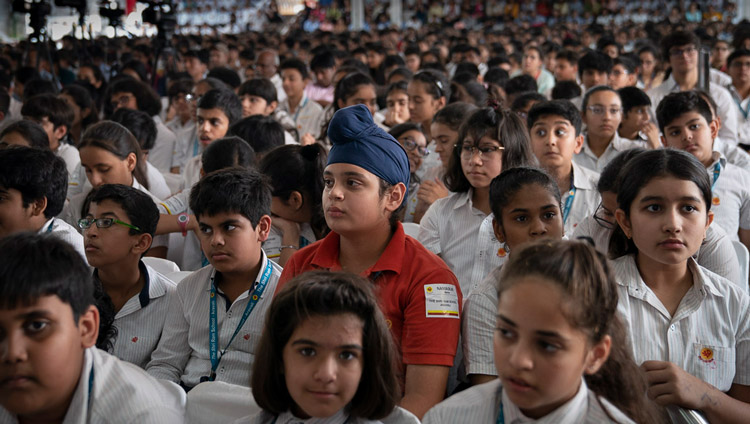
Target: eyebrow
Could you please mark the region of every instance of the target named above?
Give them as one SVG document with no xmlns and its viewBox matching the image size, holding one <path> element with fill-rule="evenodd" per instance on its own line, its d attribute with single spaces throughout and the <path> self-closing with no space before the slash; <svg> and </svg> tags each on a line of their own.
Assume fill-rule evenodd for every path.
<svg viewBox="0 0 750 424">
<path fill-rule="evenodd" d="M 566 120 L 559 120 L 557 121 L 553 121 L 552 125 L 562 125 L 571 126 L 570 122 Z M 540 125 L 546 125 L 546 123 L 540 121 L 536 121 L 532 126 L 532 128 L 537 126 Z"/>
<path fill-rule="evenodd" d="M 511 214 L 521 212 L 528 212 L 529 210 L 530 209 L 520 208 L 514 208 L 516 209 L 512 209 L 509 213 Z M 557 206 L 554 204 L 549 204 L 541 207 L 538 209 L 544 210 L 554 208 Z"/>
<path fill-rule="evenodd" d="M 646 196 L 640 200 L 639 203 L 644 203 L 654 201 L 664 201 L 666 197 L 660 196 Z M 683 196 L 678 199 L 678 200 L 687 201 L 692 201 L 698 202 L 702 201 L 698 198 L 694 196 Z"/>
<path fill-rule="evenodd" d="M 344 176 L 363 178 L 362 179 L 366 178 L 364 173 L 356 172 L 352 171 L 349 171 L 345 172 L 339 173 Z M 336 176 L 333 172 L 329 171 L 324 171 L 324 175 L 332 176 Z"/>
<path fill-rule="evenodd" d="M 700 124 L 700 118 L 695 117 L 697 118 L 692 119 L 685 123 L 685 125 L 690 125 L 691 124 L 696 122 L 697 120 Z M 675 128 L 679 128 L 684 125 L 669 125 L 665 127 L 666 130 Z"/>
<path fill-rule="evenodd" d="M 300 345 L 321 346 L 320 344 L 314 341 L 307 339 L 298 339 L 294 341 L 293 340 L 292 345 Z M 358 350 L 363 351 L 363 346 L 356 344 L 347 344 L 343 345 L 336 346 L 336 348 L 341 349 Z"/>
<path fill-rule="evenodd" d="M 241 221 L 237 219 L 229 219 L 219 223 L 218 226 L 231 225 L 236 225 L 241 223 Z M 211 227 L 212 226 L 200 220 L 199 221 L 199 225 L 202 225 L 207 227 Z"/>
<path fill-rule="evenodd" d="M 553 331 L 538 330 L 534 332 L 538 335 L 545 337 L 549 337 L 558 339 L 562 341 L 568 340 L 557 332 Z M 517 324 L 508 318 L 501 314 L 497 314 L 497 318 L 505 323 L 510 326 L 516 328 Z"/>
<path fill-rule="evenodd" d="M 16 319 L 20 319 L 25 320 L 37 318 L 50 318 L 54 315 L 50 311 L 42 309 L 37 309 L 30 311 L 21 313 L 15 316 Z"/>
</svg>

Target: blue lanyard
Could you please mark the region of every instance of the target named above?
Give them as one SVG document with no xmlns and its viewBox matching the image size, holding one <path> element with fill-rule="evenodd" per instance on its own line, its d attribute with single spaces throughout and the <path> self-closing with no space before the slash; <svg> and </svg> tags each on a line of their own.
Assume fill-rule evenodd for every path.
<svg viewBox="0 0 750 424">
<path fill-rule="evenodd" d="M 193 157 L 198 155 L 199 151 L 199 139 L 197 135 L 196 134 L 193 145 Z"/>
<path fill-rule="evenodd" d="M 563 220 L 564 224 L 566 223 L 571 209 L 576 192 L 576 188 L 573 181 L 573 174 L 571 171 L 571 177 L 570 188 L 569 193 L 568 191 L 569 196 L 566 200 L 563 213 Z"/>
<path fill-rule="evenodd" d="M 737 105 L 744 118 L 747 119 L 750 114 L 750 103 L 749 101 L 747 106 L 744 110 L 741 105 L 741 101 L 737 100 L 737 98 L 734 98 L 735 102 Z"/>
<path fill-rule="evenodd" d="M 92 400 L 92 395 L 94 379 L 94 366 L 92 362 L 88 383 L 88 408 L 92 407 L 91 406 Z"/>
<path fill-rule="evenodd" d="M 311 243 L 305 237 L 301 236 L 299 238 L 299 247 L 300 249 L 309 245 Z"/>
<path fill-rule="evenodd" d="M 252 290 L 250 298 L 246 306 L 241 319 L 228 343 L 219 354 L 218 349 L 217 322 L 216 289 L 212 276 L 210 295 L 209 339 L 210 360 L 212 365 L 209 381 L 214 381 L 216 376 L 215 372 L 222 357 L 246 321 L 257 304 L 265 289 L 270 279 L 272 271 L 272 265 L 268 260 L 260 280 L 254 290 Z"/>
<path fill-rule="evenodd" d="M 713 182 L 711 187 L 712 191 L 720 175 L 721 171 L 721 167 L 720 163 L 716 163 L 713 170 Z"/>
<path fill-rule="evenodd" d="M 504 424 L 504 411 L 502 399 L 502 396 L 500 396 L 500 400 L 498 418 L 497 416 L 496 424 Z M 502 393 L 501 391 L 500 394 Z"/>
<path fill-rule="evenodd" d="M 305 98 L 305 101 L 299 106 L 298 107 L 293 117 L 294 122 L 297 123 L 297 119 L 299 114 L 300 114 L 301 109 L 305 107 L 308 102 L 309 98 Z"/>
<path fill-rule="evenodd" d="M 53 218 L 46 230 L 45 233 L 51 233 L 53 228 L 54 222 L 54 218 Z"/>
</svg>

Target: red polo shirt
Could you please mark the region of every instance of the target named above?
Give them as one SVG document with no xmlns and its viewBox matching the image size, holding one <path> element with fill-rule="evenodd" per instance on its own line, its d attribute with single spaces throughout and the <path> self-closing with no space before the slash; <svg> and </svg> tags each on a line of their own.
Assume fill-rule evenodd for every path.
<svg viewBox="0 0 750 424">
<path fill-rule="evenodd" d="M 456 277 L 440 258 L 425 248 L 416 239 L 406 236 L 400 223 L 378 261 L 360 275 L 374 280 L 376 294 L 396 344 L 402 354 L 403 364 L 453 366 L 460 330 L 459 314 L 462 303 L 462 295 Z M 341 270 L 339 259 L 340 236 L 332 231 L 325 238 L 302 249 L 289 259 L 279 280 L 277 291 L 293 277 L 309 270 Z"/>
</svg>

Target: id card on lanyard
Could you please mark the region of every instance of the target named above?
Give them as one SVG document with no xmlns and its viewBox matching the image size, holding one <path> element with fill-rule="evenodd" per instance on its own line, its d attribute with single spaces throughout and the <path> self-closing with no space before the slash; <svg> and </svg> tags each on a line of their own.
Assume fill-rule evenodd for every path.
<svg viewBox="0 0 750 424">
<path fill-rule="evenodd" d="M 572 208 L 573 201 L 576 193 L 576 188 L 574 185 L 573 174 L 571 170 L 570 189 L 568 193 L 568 197 L 566 200 L 563 212 L 563 224 L 567 223 L 568 216 Z"/>
<path fill-rule="evenodd" d="M 216 288 L 212 277 L 210 294 L 209 297 L 210 303 L 209 326 L 209 350 L 211 365 L 211 371 L 207 381 L 214 381 L 216 377 L 216 371 L 222 357 L 225 353 L 254 309 L 263 293 L 271 277 L 272 271 L 271 261 L 267 260 L 266 266 L 256 287 L 251 291 L 249 299 L 242 316 L 233 334 L 223 349 L 219 353 L 218 346 L 218 334 L 217 313 Z"/>
</svg>

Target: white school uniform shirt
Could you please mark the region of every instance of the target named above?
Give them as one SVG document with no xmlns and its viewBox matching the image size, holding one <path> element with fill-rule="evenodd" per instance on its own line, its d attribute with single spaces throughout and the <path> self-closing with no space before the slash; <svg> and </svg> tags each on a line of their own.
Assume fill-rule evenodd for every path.
<svg viewBox="0 0 750 424">
<path fill-rule="evenodd" d="M 155 196 L 160 199 L 164 199 L 171 196 L 171 191 L 166 181 L 164 176 L 154 165 L 147 161 L 146 164 L 146 171 L 149 184 L 149 191 Z"/>
<path fill-rule="evenodd" d="M 496 287 L 502 269 L 500 265 L 488 275 L 478 287 L 474 289 L 466 298 L 461 318 L 462 329 L 461 336 L 463 359 L 466 375 L 476 374 L 496 376 L 497 372 L 494 359 L 494 333 L 496 328 L 497 316 L 498 296 Z"/>
<path fill-rule="evenodd" d="M 38 232 L 40 234 L 51 234 L 61 239 L 71 245 L 82 257 L 86 263 L 88 263 L 85 253 L 84 243 L 82 235 L 78 232 L 77 227 L 73 227 L 62 219 L 53 218 L 45 222 L 45 223 Z"/>
<path fill-rule="evenodd" d="M 692 258 L 688 258 L 688 268 L 693 278 L 693 284 L 681 301 L 674 315 L 670 315 L 659 299 L 643 280 L 639 272 L 633 255 L 626 255 L 611 262 L 618 285 L 619 298 L 618 311 L 628 331 L 635 360 L 639 364 L 647 360 L 669 361 L 696 377 L 724 392 L 728 391 L 732 384 L 750 385 L 750 299 L 743 289 L 723 278 L 699 266 Z"/>
<path fill-rule="evenodd" d="M 738 229 L 750 229 L 750 172 L 728 163 L 718 152 L 713 152 L 714 160 L 706 169 L 713 185 L 712 192 L 712 204 L 711 209 L 714 213 L 714 222 L 722 228 L 732 240 L 739 241 Z M 719 177 L 715 181 L 715 174 L 714 170 L 717 164 L 721 167 Z"/>
<path fill-rule="evenodd" d="M 180 382 L 188 387 L 193 387 L 210 374 L 212 365 L 210 360 L 209 343 L 210 290 L 216 270 L 210 265 L 184 278 L 177 287 L 177 295 L 172 297 L 162 337 L 146 369 L 152 376 L 174 382 Z M 216 370 L 216 380 L 247 387 L 249 385 L 256 347 L 264 327 L 266 312 L 272 300 L 281 272 L 282 268 L 268 259 L 263 252 L 261 260 L 261 265 L 254 287 L 260 280 L 267 263 L 271 263 L 272 271 L 271 276 L 264 291 L 252 312 L 224 354 Z M 246 306 L 250 300 L 250 290 L 243 293 L 229 306 L 220 288 L 217 288 L 217 329 L 219 353 L 224 349 L 238 326 Z"/>
<path fill-rule="evenodd" d="M 732 103 L 737 115 L 738 123 L 737 134 L 739 143 L 750 144 L 750 119 L 747 117 L 750 116 L 750 97 L 742 98 L 730 80 L 730 83 L 723 86 L 730 92 L 733 101 Z"/>
<path fill-rule="evenodd" d="M 432 408 L 427 412 L 422 420 L 423 424 L 450 424 L 459 422 L 477 424 L 493 424 L 497 422 L 502 402 L 504 421 L 507 424 L 536 423 L 541 424 L 576 424 L 583 423 L 587 424 L 612 423 L 630 424 L 634 422 L 607 400 L 598 396 L 586 386 L 585 382 L 582 378 L 578 391 L 574 397 L 547 415 L 537 420 L 524 416 L 520 410 L 509 398 L 506 391 L 502 389 L 501 380 L 494 380 L 487 383 L 471 387 L 450 397 Z"/>
<path fill-rule="evenodd" d="M 728 90 L 722 85 L 711 82 L 709 84 L 709 93 L 717 105 L 716 113 L 721 119 L 722 125 L 718 135 L 728 143 L 733 144 L 737 144 L 738 140 L 737 136 L 738 132 L 738 116 L 737 109 Z M 651 100 L 653 108 L 656 109 L 663 98 L 668 94 L 682 91 L 680 87 L 675 80 L 672 74 L 658 86 L 646 91 Z"/>
<path fill-rule="evenodd" d="M 188 160 L 185 166 L 182 171 L 182 175 L 183 179 L 182 183 L 180 187 L 183 190 L 192 188 L 200 179 L 200 172 L 202 168 L 202 155 L 197 155 Z"/>
<path fill-rule="evenodd" d="M 584 143 L 581 151 L 573 156 L 573 162 L 581 166 L 596 172 L 601 173 L 605 166 L 616 156 L 623 151 L 638 147 L 647 148 L 647 144 L 644 141 L 627 139 L 620 137 L 616 131 L 613 138 L 601 156 L 597 157 L 590 148 L 588 142 L 588 133 L 584 139 Z"/>
<path fill-rule="evenodd" d="M 421 220 L 418 239 L 423 246 L 440 257 L 453 272 L 458 280 L 462 292 L 465 297 L 495 268 L 504 262 L 504 258 L 497 255 L 502 246 L 495 237 L 492 225 L 493 214 L 486 215 L 481 211 L 474 208 L 471 200 L 473 189 L 463 193 L 453 193 L 445 198 L 439 199 L 430 206 Z"/>
<path fill-rule="evenodd" d="M 720 137 L 716 137 L 714 140 L 713 150 L 718 152 L 726 158 L 728 163 L 735 165 L 746 170 L 750 170 L 750 154 L 738 146 L 724 142 Z M 741 143 L 750 144 L 750 138 L 746 141 L 740 140 Z"/>
<path fill-rule="evenodd" d="M 599 178 L 599 173 L 593 171 L 583 167 L 573 162 L 572 166 L 573 172 L 573 185 L 576 189 L 574 195 L 571 207 L 567 219 L 564 223 L 564 230 L 566 234 L 572 234 L 577 226 L 587 217 L 593 215 L 601 201 L 601 197 L 597 189 L 597 185 Z M 562 194 L 561 200 L 562 204 L 562 209 L 564 212 L 572 190 L 568 190 Z"/>
<path fill-rule="evenodd" d="M 699 265 L 737 284 L 748 284 L 741 282 L 740 265 L 731 240 L 723 229 L 714 222 L 709 227 L 706 232 L 706 237 L 694 257 Z M 594 241 L 596 249 L 604 255 L 608 255 L 609 246 L 612 230 L 608 229 L 597 223 L 593 216 L 589 216 L 573 232 L 572 240 L 581 237 L 589 237 Z"/>
<path fill-rule="evenodd" d="M 65 161 L 67 172 L 68 170 L 69 179 L 75 175 L 76 170 L 80 164 L 80 156 L 78 151 L 76 147 L 63 141 L 60 141 L 59 147 L 54 153 Z"/>
<path fill-rule="evenodd" d="M 82 370 L 78 383 L 62 424 L 79 424 L 83 423 L 98 424 L 110 423 L 181 424 L 185 422 L 186 395 L 183 389 L 173 383 L 155 379 L 139 368 L 99 349 L 92 347 L 85 350 Z M 0 405 L 0 423 L 17 424 L 18 419 Z"/>
<path fill-rule="evenodd" d="M 268 258 L 277 264 L 281 254 L 282 238 L 282 234 L 279 230 L 272 226 L 268 238 L 263 242 L 262 247 Z M 311 227 L 308 223 L 300 223 L 300 233 L 299 248 L 302 248 L 317 241 L 315 234 Z"/>
<path fill-rule="evenodd" d="M 174 118 L 165 124 L 175 135 L 176 140 L 175 145 L 175 154 L 172 160 L 172 166 L 182 168 L 190 157 L 192 157 L 192 150 L 188 153 L 188 148 L 192 149 L 196 136 L 196 125 L 194 120 L 189 120 L 183 125 L 179 117 Z"/>
<path fill-rule="evenodd" d="M 306 419 L 299 418 L 289 411 L 284 412 L 278 415 L 274 415 L 264 410 L 254 415 L 244 417 L 234 421 L 234 424 L 377 424 L 383 422 L 376 420 L 369 420 L 361 418 L 350 418 L 346 411 L 342 409 L 332 416 L 325 418 L 319 418 L 313 417 Z"/>
<path fill-rule="evenodd" d="M 188 231 L 184 238 L 181 233 L 173 233 L 169 234 L 169 240 L 168 259 L 178 264 L 181 270 L 186 271 L 196 271 L 204 266 L 202 251 L 200 245 L 200 241 L 194 231 Z M 194 214 L 189 207 L 189 198 L 190 190 L 186 189 L 166 199 L 157 206 L 161 214 L 176 215 L 183 213 Z"/>
<path fill-rule="evenodd" d="M 270 79 L 270 80 L 274 85 L 276 89 L 277 95 L 277 100 L 279 105 L 286 101 L 287 97 L 286 93 L 283 88 L 283 82 L 281 77 L 279 73 L 275 73 Z"/>
<path fill-rule="evenodd" d="M 279 101 L 279 108 L 283 111 L 287 112 L 294 120 L 300 140 L 304 134 L 309 133 L 316 139 L 319 137 L 324 117 L 323 109 L 320 105 L 303 94 L 302 99 L 294 112 L 290 112 L 290 107 L 287 98 L 283 101 Z"/>
<path fill-rule="evenodd" d="M 153 118 L 157 130 L 157 134 L 154 146 L 149 152 L 148 161 L 156 167 L 161 172 L 169 172 L 173 164 L 173 159 L 177 152 L 176 148 L 177 144 L 175 135 L 164 123 L 159 115 L 154 115 Z"/>
<path fill-rule="evenodd" d="M 122 360 L 133 364 L 141 368 L 145 368 L 162 335 L 162 331 L 166 318 L 170 298 L 174 295 L 177 284 L 140 261 L 139 267 L 144 279 L 144 285 L 141 292 L 129 299 L 116 315 L 113 324 L 117 329 L 117 336 L 114 343 L 112 354 Z M 95 269 L 93 278 L 98 279 L 98 273 Z"/>
</svg>

